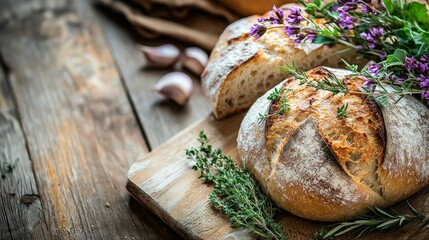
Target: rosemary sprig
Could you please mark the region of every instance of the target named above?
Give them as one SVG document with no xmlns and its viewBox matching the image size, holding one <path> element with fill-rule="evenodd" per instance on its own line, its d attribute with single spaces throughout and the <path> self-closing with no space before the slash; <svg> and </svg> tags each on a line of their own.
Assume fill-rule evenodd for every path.
<svg viewBox="0 0 429 240">
<path fill-rule="evenodd" d="M 397 229 L 411 223 L 420 223 L 422 228 L 429 225 L 429 217 L 417 210 L 407 201 L 407 205 L 412 214 L 408 214 L 400 213 L 392 209 L 383 210 L 376 207 L 369 212 L 370 213 L 360 215 L 354 220 L 346 222 L 342 222 L 331 226 L 331 230 L 327 231 L 323 228 L 315 233 L 315 239 L 331 239 L 340 236 L 349 232 L 355 233 L 357 238 L 366 233 L 369 233 L 375 231 L 381 231 Z"/>
<path fill-rule="evenodd" d="M 230 157 L 223 155 L 220 149 L 214 149 L 208 143 L 208 138 L 202 130 L 198 139 L 201 145 L 197 148 L 191 148 L 186 150 L 187 158 L 196 161 L 192 169 L 200 171 L 201 175 L 198 177 L 203 179 L 206 184 L 214 184 L 214 190 L 210 195 L 210 199 L 213 205 L 219 209 L 228 216 L 233 228 L 243 227 L 249 230 L 260 238 L 265 239 L 286 239 L 280 226 L 273 219 L 276 209 L 275 205 L 265 196 L 257 183 L 251 176 L 248 171 L 235 165 Z"/>
<path fill-rule="evenodd" d="M 340 106 L 342 107 L 337 108 L 337 118 L 340 119 L 348 118 L 348 116 L 346 112 L 348 108 L 348 103 L 345 103 L 347 104 Z"/>
<path fill-rule="evenodd" d="M 290 106 L 288 103 L 288 98 L 282 94 L 286 91 L 292 91 L 292 89 L 286 88 L 282 88 L 280 91 L 278 88 L 274 88 L 267 98 L 267 100 L 269 100 L 273 103 L 277 102 L 275 101 L 280 101 L 280 104 L 279 109 L 276 113 L 272 114 L 263 114 L 259 113 L 258 122 L 260 124 L 265 121 L 268 117 L 275 115 L 279 115 L 280 116 L 284 114 L 288 111 L 290 110 Z"/>
</svg>

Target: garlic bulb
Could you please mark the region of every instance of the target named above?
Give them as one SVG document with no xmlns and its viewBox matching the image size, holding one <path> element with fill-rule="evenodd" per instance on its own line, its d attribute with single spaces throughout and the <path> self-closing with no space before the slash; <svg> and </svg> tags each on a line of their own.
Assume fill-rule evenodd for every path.
<svg viewBox="0 0 429 240">
<path fill-rule="evenodd" d="M 155 47 L 141 45 L 137 45 L 137 48 L 141 50 L 148 61 L 150 66 L 155 67 L 168 67 L 174 64 L 178 60 L 180 56 L 180 52 L 178 48 L 175 46 L 171 44 L 164 44 L 166 45 L 162 45 Z"/>
<path fill-rule="evenodd" d="M 202 73 L 208 61 L 208 57 L 207 53 L 203 50 L 199 48 L 195 47 L 190 47 L 185 49 L 185 51 L 183 61 L 183 66 L 187 69 L 198 76 L 200 76 Z"/>
<path fill-rule="evenodd" d="M 154 90 L 162 94 L 169 99 L 171 99 L 180 105 L 184 105 L 189 98 L 192 91 L 193 85 L 192 80 L 189 76 L 184 73 L 180 72 L 172 72 L 163 76 L 153 87 Z"/>
</svg>

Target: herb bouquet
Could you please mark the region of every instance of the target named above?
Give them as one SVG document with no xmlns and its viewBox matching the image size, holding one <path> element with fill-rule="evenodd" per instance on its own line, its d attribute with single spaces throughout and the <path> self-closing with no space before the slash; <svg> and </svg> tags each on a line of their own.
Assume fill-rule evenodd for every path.
<svg viewBox="0 0 429 240">
<path fill-rule="evenodd" d="M 260 37 L 271 28 L 283 28 L 286 36 L 292 38 L 295 45 L 306 40 L 315 44 L 340 44 L 348 47 L 344 51 L 353 50 L 372 60 L 359 71 L 358 66 L 346 63 L 347 69 L 352 71 L 354 75 L 363 77 L 365 81 L 362 87 L 365 91 L 361 94 L 368 94 L 383 105 L 387 104 L 387 96 L 391 94 L 419 96 L 426 104 L 429 100 L 429 18 L 425 4 L 414 2 L 407 3 L 403 0 L 383 0 L 379 6 L 373 6 L 369 0 L 341 0 L 324 4 L 319 0 L 309 3 L 298 0 L 305 8 L 293 7 L 288 9 L 286 16 L 283 9 L 278 9 L 274 7 L 268 18 L 259 18 L 257 23 L 252 26 L 250 34 L 256 38 Z M 335 93 L 348 93 L 348 89 L 334 81 L 319 83 L 315 88 L 331 91 Z M 297 76 L 303 73 L 294 66 L 287 66 L 282 69 Z M 386 91 L 384 84 L 390 85 L 395 91 Z"/>
</svg>

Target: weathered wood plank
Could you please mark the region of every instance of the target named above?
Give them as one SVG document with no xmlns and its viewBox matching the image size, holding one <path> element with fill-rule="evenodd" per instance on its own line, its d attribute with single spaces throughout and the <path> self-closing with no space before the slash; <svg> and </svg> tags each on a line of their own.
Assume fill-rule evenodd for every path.
<svg viewBox="0 0 429 240">
<path fill-rule="evenodd" d="M 189 102 L 185 106 L 181 107 L 170 101 L 165 100 L 164 97 L 157 94 L 152 91 L 152 86 L 165 74 L 173 69 L 152 69 L 147 67 L 147 63 L 140 51 L 136 50 L 135 46 L 136 40 L 125 30 L 123 25 L 119 26 L 118 23 L 106 18 L 105 14 L 100 14 L 97 19 L 101 19 L 102 26 L 107 38 L 114 57 L 115 58 L 130 94 L 132 101 L 137 112 L 139 119 L 143 124 L 144 131 L 148 140 L 150 149 L 153 149 L 160 145 L 182 130 L 204 117 L 212 111 L 208 101 L 202 92 L 199 77 L 193 76 L 194 89 Z M 146 44 L 155 45 L 159 45 L 167 41 L 165 39 L 156 41 L 147 41 Z M 181 47 L 184 47 L 183 43 L 173 42 Z"/>
<path fill-rule="evenodd" d="M 130 212 L 129 196 L 125 189 L 126 173 L 132 162 L 147 151 L 141 132 L 126 96 L 118 74 L 99 26 L 95 23 L 86 21 L 77 12 L 72 1 L 59 8 L 54 4 L 49 4 L 35 11 L 1 25 L 0 48 L 6 62 L 15 76 L 11 82 L 16 98 L 24 132 L 28 141 L 28 147 L 32 158 L 37 181 L 41 187 L 39 193 L 43 203 L 45 220 L 52 239 L 121 239 L 125 238 L 164 239 L 169 238 L 169 233 L 164 231 L 162 222 L 144 211 L 138 211 L 141 215 Z M 149 219 L 142 221 L 143 216 Z"/>
<path fill-rule="evenodd" d="M 29 239 L 45 239 L 49 237 L 43 215 L 43 211 L 36 182 L 32 168 L 32 164 L 26 149 L 25 140 L 18 120 L 17 113 L 5 75 L 0 67 L 0 176 L 0 206 L 1 210 L 0 219 L 0 239 L 18 239 L 22 238 Z"/>
</svg>

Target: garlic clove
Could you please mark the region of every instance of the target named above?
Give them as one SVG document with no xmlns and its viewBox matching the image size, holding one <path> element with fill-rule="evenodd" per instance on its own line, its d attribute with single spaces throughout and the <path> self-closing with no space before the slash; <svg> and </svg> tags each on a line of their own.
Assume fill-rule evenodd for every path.
<svg viewBox="0 0 429 240">
<path fill-rule="evenodd" d="M 137 48 L 142 51 L 145 57 L 148 61 L 150 66 L 155 67 L 167 67 L 172 65 L 178 60 L 180 56 L 180 52 L 178 48 L 175 46 L 171 44 L 166 44 L 154 47 L 141 45 L 137 45 Z"/>
<path fill-rule="evenodd" d="M 202 73 L 208 61 L 208 57 L 207 53 L 203 50 L 199 48 L 195 47 L 190 47 L 185 49 L 185 51 L 183 61 L 183 66 L 187 69 L 198 76 L 200 76 Z"/>
<path fill-rule="evenodd" d="M 180 105 L 184 105 L 188 100 L 191 94 L 193 86 L 192 80 L 187 74 L 180 72 L 172 72 L 163 76 L 153 87 L 153 89 L 168 98 L 174 101 Z"/>
</svg>

